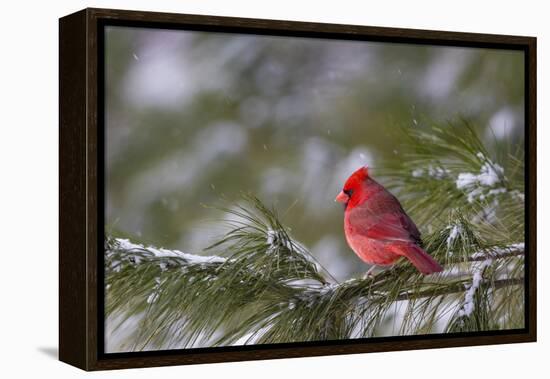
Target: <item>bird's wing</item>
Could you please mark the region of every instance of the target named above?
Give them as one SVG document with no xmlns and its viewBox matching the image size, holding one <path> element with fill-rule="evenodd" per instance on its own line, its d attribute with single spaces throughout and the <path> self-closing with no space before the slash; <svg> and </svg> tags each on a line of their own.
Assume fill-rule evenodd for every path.
<svg viewBox="0 0 550 379">
<path fill-rule="evenodd" d="M 349 223 L 352 225 L 355 232 L 370 238 L 381 240 L 395 240 L 408 241 L 416 243 L 421 243 L 420 233 L 414 223 L 405 212 L 396 198 L 387 191 L 368 200 L 362 205 L 351 210 L 349 214 Z"/>
<path fill-rule="evenodd" d="M 401 214 L 384 214 L 376 224 L 366 230 L 366 236 L 373 239 L 393 241 L 394 240 L 408 241 L 416 243 L 420 241 L 420 235 L 413 223 L 414 231 L 412 230 L 411 225 L 412 221 L 405 215 Z"/>
</svg>

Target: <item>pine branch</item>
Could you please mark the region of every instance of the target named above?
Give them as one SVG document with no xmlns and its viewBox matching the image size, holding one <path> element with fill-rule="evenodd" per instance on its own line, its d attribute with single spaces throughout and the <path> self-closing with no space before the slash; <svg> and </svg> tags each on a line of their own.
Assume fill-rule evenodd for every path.
<svg viewBox="0 0 550 379">
<path fill-rule="evenodd" d="M 205 343 L 204 338 L 214 344 L 231 344 L 248 334 L 255 336 L 250 340 L 257 343 L 356 337 L 374 335 L 391 304 L 403 301 L 416 301 L 423 298 L 432 300 L 465 293 L 472 279 L 467 276 L 453 281 L 444 273 L 427 280 L 406 262 L 370 278 L 349 280 L 341 284 L 330 283 L 322 275 L 305 248 L 291 238 L 284 229 L 278 230 L 247 212 L 248 221 L 253 225 L 251 231 L 247 225 L 233 220 L 234 228 L 218 243 L 210 247 L 232 252 L 228 257 L 212 256 L 199 256 L 131 244 L 128 240 L 107 239 L 107 283 L 108 315 L 125 308 L 132 314 L 144 313 L 147 321 L 142 326 L 142 335 L 135 338 L 144 340 L 134 346 L 142 349 L 166 343 L 167 334 L 158 331 L 175 323 L 179 325 L 176 341 L 186 346 Z M 487 249 L 463 259 L 450 260 L 444 264 L 448 269 L 454 266 L 496 260 L 506 261 L 523 254 L 516 244 L 511 246 Z M 494 280 L 484 280 L 479 284 L 479 288 L 490 288 L 494 291 L 523 283 L 521 276 Z M 298 323 L 307 316 L 302 328 L 288 330 L 288 325 Z M 252 315 L 242 321 L 242 308 L 248 308 Z M 364 324 L 360 334 L 353 333 L 358 324 Z M 222 338 L 211 340 L 222 328 Z M 272 213 L 263 208 L 259 208 L 271 217 Z M 196 296 L 181 296 L 192 292 Z M 133 299 L 134 303 L 127 304 L 127 299 Z M 283 330 L 303 331 L 298 333 Z"/>
<path fill-rule="evenodd" d="M 202 270 L 209 266 L 215 267 L 228 262 L 225 258 L 217 256 L 202 256 L 187 254 L 177 251 L 172 251 L 150 247 L 146 248 L 140 245 L 133 244 L 123 239 L 118 239 L 113 242 L 118 248 L 113 249 L 113 243 L 111 239 L 111 247 L 107 252 L 107 256 L 111 263 L 109 272 L 116 271 L 120 264 L 122 259 L 126 259 L 131 265 L 146 264 L 157 264 L 164 269 L 176 269 L 189 270 L 193 266 L 200 266 Z M 524 255 L 524 250 L 512 247 L 507 249 L 502 249 L 496 254 L 491 250 L 473 255 L 466 260 L 457 260 L 447 263 L 447 266 L 460 263 L 485 261 L 489 259 L 504 259 Z M 455 283 L 454 285 L 435 290 L 428 290 L 414 293 L 402 293 L 393 300 L 398 301 L 443 295 L 453 293 L 464 292 L 464 283 Z M 397 268 L 388 270 L 379 274 L 371 279 L 365 279 L 364 282 L 382 283 L 410 269 L 399 265 Z M 524 278 L 500 279 L 491 283 L 495 290 L 509 285 L 515 285 L 524 283 Z M 319 281 L 325 285 L 316 290 L 320 296 L 329 289 L 334 291 L 339 285 L 328 284 L 323 280 Z"/>
<path fill-rule="evenodd" d="M 483 253 L 479 253 L 475 254 L 467 259 L 468 262 L 483 261 L 487 260 L 488 258 L 493 259 L 504 259 L 512 257 L 520 257 L 525 255 L 525 251 L 522 247 L 521 249 L 512 247 L 505 251 L 501 251 L 496 254 L 490 251 Z"/>
<path fill-rule="evenodd" d="M 456 293 L 463 293 L 465 290 L 463 283 L 455 283 L 455 284 L 441 288 L 437 290 L 429 290 L 413 293 L 405 293 L 398 296 L 395 300 L 399 301 L 423 298 L 430 298 L 445 295 Z M 522 285 L 526 282 L 524 278 L 508 278 L 494 281 L 495 282 L 484 281 L 479 284 L 482 286 L 490 286 L 496 290 L 509 286 Z"/>
</svg>

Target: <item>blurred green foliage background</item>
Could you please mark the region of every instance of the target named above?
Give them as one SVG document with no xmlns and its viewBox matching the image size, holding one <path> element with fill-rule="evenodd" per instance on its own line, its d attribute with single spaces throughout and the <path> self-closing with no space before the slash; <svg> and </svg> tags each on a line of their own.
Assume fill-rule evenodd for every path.
<svg viewBox="0 0 550 379">
<path fill-rule="evenodd" d="M 106 227 L 113 235 L 129 237 L 136 242 L 197 253 L 223 233 L 222 212 L 203 205 L 232 205 L 239 201 L 241 192 L 249 192 L 275 207 L 295 238 L 305 244 L 337 279 L 344 279 L 367 269 L 346 245 L 343 230 L 343 209 L 333 201 L 349 174 L 362 165 L 368 165 L 376 179 L 378 168 L 399 162 L 403 136 L 399 131 L 400 127 L 425 128 L 433 121 L 441 122 L 459 117 L 471 120 L 488 143 L 519 140 L 524 134 L 524 61 L 522 52 L 491 49 L 442 47 L 417 45 L 164 30 L 108 26 L 106 31 L 105 56 L 106 88 Z"/>
</svg>

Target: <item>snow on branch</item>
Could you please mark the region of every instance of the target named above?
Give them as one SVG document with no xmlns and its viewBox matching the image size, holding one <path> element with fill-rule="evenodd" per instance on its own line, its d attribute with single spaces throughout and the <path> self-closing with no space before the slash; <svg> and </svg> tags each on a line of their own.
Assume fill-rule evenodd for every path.
<svg viewBox="0 0 550 379">
<path fill-rule="evenodd" d="M 163 271 L 170 267 L 178 267 L 183 268 L 195 265 L 218 265 L 226 262 L 226 258 L 215 256 L 203 256 L 190 254 L 175 250 L 171 250 L 150 246 L 146 247 L 142 245 L 133 243 L 127 239 L 117 238 L 108 238 L 106 242 L 105 256 L 106 262 L 105 268 L 107 272 L 119 272 L 123 266 L 136 266 L 142 264 L 152 264 L 157 265 Z"/>
<path fill-rule="evenodd" d="M 459 174 L 456 180 L 456 184 L 457 188 L 464 191 L 467 195 L 468 202 L 472 203 L 477 198 L 483 201 L 486 197 L 508 192 L 507 189 L 502 185 L 504 182 L 504 170 L 500 165 L 495 163 L 479 151 L 477 157 L 482 163 L 479 173 L 474 173 L 468 172 Z M 501 184 L 501 186 L 496 185 Z"/>
</svg>

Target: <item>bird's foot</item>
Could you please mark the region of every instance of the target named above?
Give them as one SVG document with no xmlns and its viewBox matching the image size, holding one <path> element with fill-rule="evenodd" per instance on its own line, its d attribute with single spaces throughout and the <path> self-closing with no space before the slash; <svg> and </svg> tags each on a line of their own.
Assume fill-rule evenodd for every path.
<svg viewBox="0 0 550 379">
<path fill-rule="evenodd" d="M 374 269 L 375 271 L 376 265 L 372 265 L 367 272 L 363 275 L 363 279 L 370 279 L 374 278 L 375 274 L 373 273 Z"/>
</svg>

